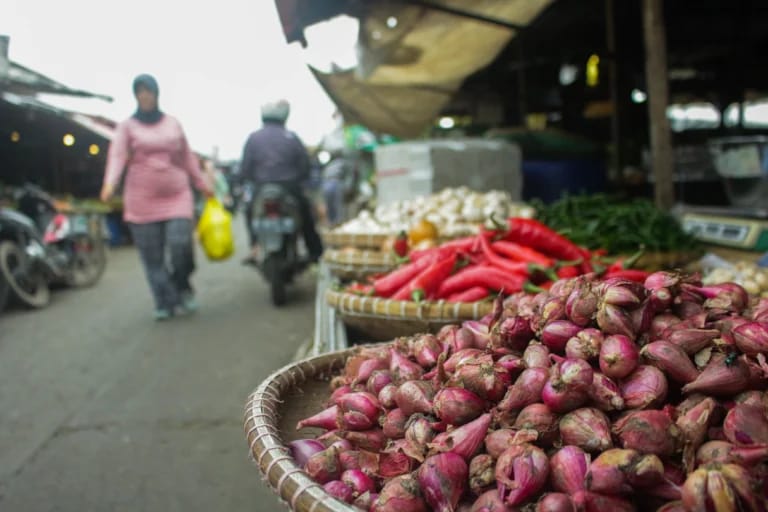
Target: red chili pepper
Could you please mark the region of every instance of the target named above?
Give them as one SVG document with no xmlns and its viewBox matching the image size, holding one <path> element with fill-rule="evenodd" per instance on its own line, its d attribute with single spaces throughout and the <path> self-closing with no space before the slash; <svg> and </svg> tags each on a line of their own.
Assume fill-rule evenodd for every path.
<svg viewBox="0 0 768 512">
<path fill-rule="evenodd" d="M 391 298 L 395 300 L 414 300 L 418 301 L 428 298 L 433 298 L 439 286 L 451 273 L 456 263 L 457 258 L 455 252 L 449 257 L 436 261 L 412 280 L 396 292 Z"/>
<path fill-rule="evenodd" d="M 639 251 L 629 257 L 616 259 L 608 268 L 606 271 L 607 273 L 614 272 L 620 270 L 629 269 L 633 267 L 642 256 L 646 250 L 640 249 Z"/>
<path fill-rule="evenodd" d="M 359 295 L 368 296 L 373 295 L 374 291 L 373 285 L 355 282 L 349 285 L 346 289 L 347 292 Z"/>
<path fill-rule="evenodd" d="M 557 259 L 568 260 L 582 260 L 581 267 L 583 274 L 592 271 L 590 262 L 585 258 L 581 248 L 547 226 L 533 219 L 510 217 L 508 221 L 509 230 L 507 240 L 529 246 Z"/>
<path fill-rule="evenodd" d="M 621 278 L 640 283 L 644 283 L 646 279 L 650 274 L 650 272 L 645 271 L 637 269 L 616 269 L 618 270 L 610 271 L 606 272 L 605 277 L 608 278 Z"/>
<path fill-rule="evenodd" d="M 575 266 L 570 265 L 568 266 L 564 266 L 556 270 L 557 277 L 562 279 L 567 278 L 577 277 L 577 276 L 581 275 L 581 270 Z"/>
<path fill-rule="evenodd" d="M 484 287 L 490 290 L 501 291 L 503 290 L 505 294 L 511 294 L 520 291 L 527 280 L 527 276 L 520 274 L 507 272 L 491 266 L 469 266 L 444 280 L 437 291 L 437 298 L 446 298 L 454 294 L 466 291 L 473 287 L 479 286 Z"/>
<path fill-rule="evenodd" d="M 530 270 L 529 263 L 517 261 L 514 262 L 502 257 L 494 252 L 487 237 L 482 232 L 478 238 L 481 249 L 483 254 L 491 265 L 505 271 L 527 275 L 530 275 Z"/>
<path fill-rule="evenodd" d="M 471 236 L 448 241 L 440 245 L 440 248 L 447 248 L 454 249 L 460 252 L 471 252 L 472 248 L 476 241 L 476 236 Z"/>
<path fill-rule="evenodd" d="M 592 254 L 593 256 L 602 257 L 606 256 L 608 254 L 608 250 L 604 248 L 599 248 L 594 250 L 593 249 Z"/>
<path fill-rule="evenodd" d="M 416 262 L 422 259 L 430 257 L 445 257 L 453 253 L 462 252 L 454 247 L 442 245 L 441 246 L 413 251 L 407 256 L 411 262 Z"/>
<path fill-rule="evenodd" d="M 375 280 L 373 284 L 375 295 L 381 297 L 389 297 L 396 292 L 432 264 L 436 259 L 436 253 L 431 256 L 423 258 L 408 264 L 402 266 L 388 274 L 380 278 Z"/>
<path fill-rule="evenodd" d="M 408 237 L 406 231 L 401 231 L 398 235 L 393 245 L 393 249 L 396 255 L 402 258 L 406 256 L 408 252 Z"/>
<path fill-rule="evenodd" d="M 487 288 L 479 286 L 475 286 L 464 291 L 452 294 L 446 300 L 450 302 L 475 302 L 488 297 L 489 293 Z"/>
<path fill-rule="evenodd" d="M 534 249 L 517 243 L 504 240 L 494 242 L 491 246 L 493 250 L 507 257 L 520 261 L 532 263 L 536 263 L 543 266 L 549 267 L 553 265 L 553 260 L 540 252 Z"/>
</svg>

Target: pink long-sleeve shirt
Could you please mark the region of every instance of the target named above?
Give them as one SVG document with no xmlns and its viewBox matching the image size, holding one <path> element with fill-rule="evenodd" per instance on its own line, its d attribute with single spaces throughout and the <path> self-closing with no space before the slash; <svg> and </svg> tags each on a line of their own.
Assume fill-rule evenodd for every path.
<svg viewBox="0 0 768 512">
<path fill-rule="evenodd" d="M 124 185 L 124 218 L 127 222 L 140 223 L 156 222 L 176 218 L 193 218 L 193 198 L 190 182 L 201 191 L 210 188 L 200 169 L 196 156 L 192 153 L 179 121 L 166 113 L 161 120 L 154 124 L 144 124 L 131 117 L 119 124 L 109 148 L 104 182 L 113 186 L 117 186 L 126 167 L 127 173 Z"/>
</svg>

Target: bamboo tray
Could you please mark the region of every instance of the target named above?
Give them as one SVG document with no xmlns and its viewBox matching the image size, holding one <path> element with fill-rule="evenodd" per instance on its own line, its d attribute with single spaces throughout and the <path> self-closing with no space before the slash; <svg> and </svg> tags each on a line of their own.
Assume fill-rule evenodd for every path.
<svg viewBox="0 0 768 512">
<path fill-rule="evenodd" d="M 373 297 L 365 297 L 353 294 L 333 291 L 329 290 L 326 294 L 327 304 L 336 310 L 345 324 L 357 330 L 371 341 L 386 341 L 402 336 L 407 336 L 422 332 L 436 332 L 445 325 L 481 318 L 492 311 L 493 305 L 491 301 L 482 301 L 471 303 L 458 303 L 441 301 L 416 303 L 412 301 L 399 301 Z"/>
<path fill-rule="evenodd" d="M 296 464 L 284 443 L 301 438 L 314 437 L 310 432 L 322 432 L 317 429 L 304 429 L 299 433 L 295 431 L 295 424 L 301 419 L 317 412 L 329 395 L 328 380 L 343 367 L 347 357 L 358 351 L 358 347 L 342 351 L 322 355 L 287 365 L 265 379 L 250 396 L 245 406 L 244 429 L 250 454 L 270 488 L 280 496 L 287 508 L 299 512 L 359 512 L 359 510 L 348 505 L 329 495 L 300 468 Z"/>
<path fill-rule="evenodd" d="M 347 280 L 361 279 L 374 274 L 385 273 L 396 267 L 397 263 L 394 257 L 390 254 L 381 251 L 354 249 L 328 249 L 323 253 L 323 258 L 332 274 L 337 277 Z"/>
<path fill-rule="evenodd" d="M 329 247 L 352 247 L 362 249 L 380 249 L 390 235 L 386 234 L 366 234 L 344 233 L 330 231 L 322 235 L 324 244 Z"/>
</svg>

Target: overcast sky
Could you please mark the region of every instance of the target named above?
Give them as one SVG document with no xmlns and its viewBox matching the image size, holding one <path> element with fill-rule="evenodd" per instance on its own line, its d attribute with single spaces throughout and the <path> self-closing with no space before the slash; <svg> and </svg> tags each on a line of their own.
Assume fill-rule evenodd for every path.
<svg viewBox="0 0 768 512">
<path fill-rule="evenodd" d="M 0 34 L 10 35 L 10 59 L 68 85 L 113 96 L 116 100 L 111 104 L 96 100 L 58 100 L 57 104 L 104 115 L 119 121 L 127 117 L 136 109 L 131 89 L 132 78 L 143 71 L 155 75 L 160 84 L 160 108 L 179 118 L 194 149 L 207 153 L 217 145 L 223 158 L 238 158 L 248 133 L 260 125 L 259 106 L 265 101 L 285 96 L 293 106 L 288 125 L 309 144 L 317 143 L 333 126 L 332 115 L 335 108 L 306 67 L 306 52 L 296 43 L 289 46 L 285 42 L 273 0 L 220 0 L 216 2 L 195 2 L 176 0 L 133 0 L 126 2 L 95 0 L 3 0 L 0 9 Z"/>
</svg>

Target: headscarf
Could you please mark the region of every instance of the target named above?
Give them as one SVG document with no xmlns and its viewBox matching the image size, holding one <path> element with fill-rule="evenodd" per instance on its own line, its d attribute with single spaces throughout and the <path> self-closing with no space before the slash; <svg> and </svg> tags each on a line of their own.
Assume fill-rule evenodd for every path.
<svg viewBox="0 0 768 512">
<path fill-rule="evenodd" d="M 159 88 L 156 79 L 152 76 L 148 74 L 141 74 L 136 77 L 133 82 L 133 89 L 134 95 L 136 95 L 140 86 L 144 87 L 153 93 L 157 99 L 159 95 Z M 156 106 L 154 110 L 150 111 L 144 111 L 137 107 L 137 111 L 132 116 L 140 122 L 146 124 L 154 124 L 160 121 L 164 115 L 162 111 Z"/>
</svg>

